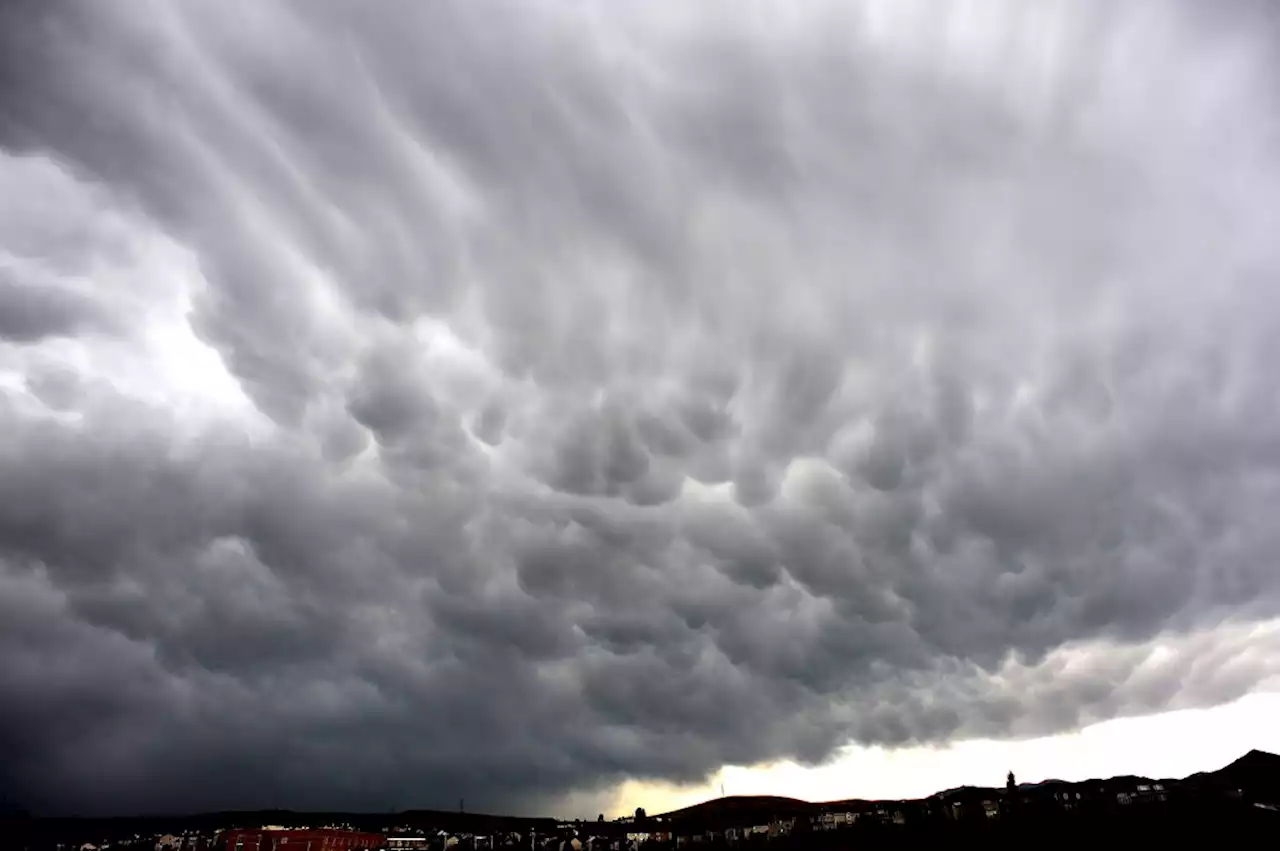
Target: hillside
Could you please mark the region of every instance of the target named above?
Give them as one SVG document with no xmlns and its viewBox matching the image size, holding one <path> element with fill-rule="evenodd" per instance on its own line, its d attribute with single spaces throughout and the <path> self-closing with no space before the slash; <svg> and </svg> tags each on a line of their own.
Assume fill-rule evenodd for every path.
<svg viewBox="0 0 1280 851">
<path fill-rule="evenodd" d="M 732 820 L 740 822 L 745 815 L 759 816 L 766 820 L 775 815 L 781 816 L 814 811 L 848 809 L 855 811 L 873 806 L 879 801 L 860 799 L 847 799 L 812 802 L 794 798 L 777 796 L 731 796 L 710 800 L 662 814 L 663 820 L 697 820 L 709 823 Z M 1212 772 L 1198 772 L 1180 780 L 1169 779 L 1162 782 L 1177 782 L 1225 789 L 1244 787 L 1271 793 L 1280 799 L 1280 756 L 1255 749 L 1222 768 Z M 1162 781 L 1134 775 L 1122 775 L 1116 777 L 1070 782 L 1055 779 L 1018 785 L 1022 789 L 1059 785 L 1139 784 Z M 935 794 L 997 793 L 1002 787 L 965 786 L 941 791 Z"/>
<path fill-rule="evenodd" d="M 731 814 L 735 817 L 740 817 L 748 813 L 780 814 L 806 812 L 818 805 L 800 799 L 778 796 L 729 796 L 709 800 L 661 815 L 664 820 L 675 819 L 682 820 L 700 818 L 711 818 L 724 814 Z"/>
</svg>

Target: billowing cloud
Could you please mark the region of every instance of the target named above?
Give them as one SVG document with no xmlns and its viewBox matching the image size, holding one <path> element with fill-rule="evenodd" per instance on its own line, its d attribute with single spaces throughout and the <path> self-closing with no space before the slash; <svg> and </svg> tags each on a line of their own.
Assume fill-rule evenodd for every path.
<svg viewBox="0 0 1280 851">
<path fill-rule="evenodd" d="M 0 795 L 45 812 L 114 812 L 269 806 L 368 808 L 452 805 L 527 813 L 628 780 L 696 781 L 726 764 L 824 760 L 848 742 L 891 745 L 1054 733 L 1106 718 L 1221 703 L 1276 683 L 1273 619 L 1279 615 L 1280 414 L 1271 373 L 1280 340 L 1273 46 L 1261 6 L 1071 3 L 677 4 L 437 3 L 373 10 L 356 2 L 165 2 L 8 4 L 0 33 L 0 746 Z"/>
</svg>

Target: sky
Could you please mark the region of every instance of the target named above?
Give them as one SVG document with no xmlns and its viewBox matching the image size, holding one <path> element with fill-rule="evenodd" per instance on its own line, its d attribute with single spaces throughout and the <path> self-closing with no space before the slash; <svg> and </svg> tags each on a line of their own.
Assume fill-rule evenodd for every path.
<svg viewBox="0 0 1280 851">
<path fill-rule="evenodd" d="M 379 811 L 417 807 L 574 815 L 662 809 L 727 791 L 826 797 L 920 795 L 962 783 L 1216 769 L 1253 746 L 1280 750 L 1273 723 L 1280 694 L 1280 398 L 1269 375 L 1280 354 L 1277 14 L 1268 2 L 831 2 L 571 0 L 367 4 L 349 0 L 12 0 L 0 7 L 0 746 L 0 803 L 44 814 L 128 814 L 270 807 Z"/>
</svg>

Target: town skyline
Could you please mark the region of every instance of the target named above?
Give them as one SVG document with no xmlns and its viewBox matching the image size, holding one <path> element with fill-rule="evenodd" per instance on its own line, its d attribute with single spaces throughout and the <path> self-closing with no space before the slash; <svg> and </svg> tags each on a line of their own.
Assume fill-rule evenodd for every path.
<svg viewBox="0 0 1280 851">
<path fill-rule="evenodd" d="M 1009 772 L 1004 788 L 967 784 L 918 799 L 808 801 L 779 796 L 723 796 L 672 812 L 649 813 L 643 808 L 621 818 L 569 819 L 465 812 L 462 800 L 457 811 L 412 810 L 381 814 L 291 812 L 282 810 L 196 814 L 185 817 L 89 820 L 8 818 L 0 826 L 25 851 L 43 851 L 68 844 L 85 851 L 114 847 L 154 849 L 161 851 L 202 851 L 214 848 L 239 851 L 314 851 L 321 849 L 418 849 L 422 851 L 490 851 L 525 848 L 552 851 L 647 851 L 698 844 L 715 847 L 828 848 L 855 837 L 863 844 L 890 846 L 968 835 L 1037 837 L 1049 832 L 1087 838 L 1136 827 L 1171 835 L 1190 829 L 1242 836 L 1280 823 L 1280 756 L 1253 749 L 1226 765 L 1177 779 L 1128 775 L 1079 781 L 1020 782 Z"/>
</svg>

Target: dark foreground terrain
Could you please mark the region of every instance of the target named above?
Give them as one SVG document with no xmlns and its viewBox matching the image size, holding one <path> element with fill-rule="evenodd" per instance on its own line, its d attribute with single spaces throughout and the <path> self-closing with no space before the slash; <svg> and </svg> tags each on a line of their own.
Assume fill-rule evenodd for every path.
<svg viewBox="0 0 1280 851">
<path fill-rule="evenodd" d="M 938 847 L 940 843 L 979 843 L 985 847 L 1035 847 L 1048 843 L 1169 843 L 1177 847 L 1280 847 L 1280 756 L 1254 750 L 1224 768 L 1179 779 L 1124 777 L 1068 783 L 1060 781 L 1016 784 L 1011 776 L 1005 787 L 961 787 L 916 800 L 892 801 L 851 800 L 816 803 L 781 797 L 726 797 L 655 817 L 643 814 L 613 821 L 572 821 L 424 810 L 388 814 L 300 813 L 285 811 L 228 812 L 175 817 L 93 819 L 37 818 L 11 812 L 0 818 L 0 851 L 97 848 L 190 851 L 226 847 L 222 832 L 230 828 L 331 826 L 397 837 L 414 837 L 425 851 L 495 851 L 506 848 L 539 851 L 645 851 L 735 849 L 789 851 L 891 847 Z"/>
<path fill-rule="evenodd" d="M 987 848 L 1042 847 L 1046 844 L 1101 843 L 1113 848 L 1117 843 L 1169 843 L 1175 847 L 1236 848 L 1274 848 L 1280 840 L 1280 813 L 1240 802 L 1190 807 L 1169 803 L 1105 814 L 1082 813 L 969 823 L 952 821 L 896 825 L 858 824 L 830 831 L 801 832 L 785 837 L 765 837 L 734 841 L 718 838 L 694 843 L 682 841 L 679 847 L 704 849 L 755 848 L 773 851 L 823 851 L 827 849 L 940 847 L 938 843 L 978 843 Z M 97 848 L 154 849 L 159 837 L 166 834 L 187 835 L 188 841 L 176 847 L 190 849 L 223 848 L 214 826 L 192 820 L 176 826 L 171 820 L 162 827 L 149 820 L 76 821 L 7 819 L 0 831 L 0 849 L 76 849 L 95 836 Z M 636 844 L 637 851 L 656 851 L 678 847 L 675 840 L 649 841 Z M 565 840 L 554 833 L 546 844 L 535 836 L 536 847 L 561 849 Z M 489 844 L 462 839 L 452 851 L 490 848 Z M 528 836 L 520 844 L 498 841 L 495 848 L 530 848 Z M 443 851 L 444 842 L 431 842 L 426 848 Z M 405 828 L 403 816 L 394 818 L 396 828 Z"/>
</svg>

